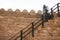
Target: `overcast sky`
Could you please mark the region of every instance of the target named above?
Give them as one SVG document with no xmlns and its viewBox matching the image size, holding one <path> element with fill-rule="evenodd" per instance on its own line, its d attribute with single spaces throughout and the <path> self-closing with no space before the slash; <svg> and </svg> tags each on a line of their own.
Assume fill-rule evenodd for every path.
<svg viewBox="0 0 60 40">
<path fill-rule="evenodd" d="M 32 10 L 39 11 L 37 10 L 42 10 L 43 4 L 45 4 L 50 8 L 54 5 L 58 3 L 59 1 L 60 3 L 60 0 L 0 0 L 0 8 L 4 8 L 6 10 L 10 8 L 14 10 L 18 8 L 19 9 L 22 11 L 23 9 L 27 9 L 28 11 Z"/>
</svg>

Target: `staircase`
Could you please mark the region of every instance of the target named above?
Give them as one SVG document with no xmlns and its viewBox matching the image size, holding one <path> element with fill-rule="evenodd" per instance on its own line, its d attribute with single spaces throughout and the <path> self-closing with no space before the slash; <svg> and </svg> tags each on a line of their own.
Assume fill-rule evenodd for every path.
<svg viewBox="0 0 60 40">
<path fill-rule="evenodd" d="M 48 20 L 48 22 L 45 22 L 44 27 L 43 29 L 40 25 L 35 32 L 35 36 L 29 39 L 32 40 L 60 40 L 60 24 L 59 19 L 60 21 L 59 12 L 60 14 L 59 10 L 60 10 L 59 8 L 58 11 L 55 10 L 58 8 L 58 7 L 54 9 L 53 9 L 56 5 L 52 8 L 53 10 L 53 12 L 52 12 L 54 16 L 53 20 Z M 57 12 L 56 15 L 55 13 L 54 15 L 54 11 Z M 59 3 L 60 4 L 59 2 L 57 5 L 57 7 Z M 60 7 L 60 6 L 59 5 L 59 7 Z M 57 14 L 58 13 L 58 16 Z"/>
<path fill-rule="evenodd" d="M 35 19 L 35 20 L 31 21 L 31 23 L 29 22 L 29 25 L 25 26 L 25 28 L 22 28 L 21 31 L 19 27 L 19 31 L 15 33 L 14 32 L 17 30 L 15 29 L 14 32 L 12 30 L 13 34 L 12 34 L 13 36 L 10 36 L 11 37 L 7 36 L 7 35 L 9 35 L 8 33 L 7 35 L 4 36 L 7 36 L 7 38 L 6 39 L 2 39 L 6 37 L 3 37 L 4 35 L 2 36 L 0 35 L 1 36 L 0 38 L 0 40 L 60 40 L 60 27 L 59 26 L 60 26 L 60 22 L 59 21 L 60 20 L 60 17 L 59 16 L 60 16 L 59 14 L 60 14 L 60 11 L 59 8 L 60 6 L 59 5 L 60 3 L 57 4 L 51 8 L 51 12 L 50 13 L 51 13 L 51 19 L 48 20 L 48 22 L 44 22 L 44 28 L 43 28 L 43 23 L 42 23 L 43 22 L 41 18 Z M 56 8 L 54 8 L 57 5 L 57 7 Z M 56 11 L 56 9 L 58 10 Z M 1 35 L 2 33 L 0 33 Z M 3 33 L 6 34 L 6 33 Z M 55 13 L 56 13 L 56 14 Z M 25 24 L 25 23 L 24 23 Z M 17 27 L 16 27 L 17 28 Z M 18 30 L 18 29 L 17 29 Z M 8 37 L 9 37 L 9 38 Z"/>
<path fill-rule="evenodd" d="M 60 40 L 60 30 L 59 32 L 60 28 L 58 25 L 60 24 L 60 22 L 58 20 L 60 19 L 58 18 L 59 19 L 49 20 L 48 23 L 45 23 L 45 27 L 43 29 L 40 25 L 35 31 L 35 36 L 30 39 L 31 40 Z M 57 21 L 56 22 L 56 20 L 57 20 Z"/>
</svg>

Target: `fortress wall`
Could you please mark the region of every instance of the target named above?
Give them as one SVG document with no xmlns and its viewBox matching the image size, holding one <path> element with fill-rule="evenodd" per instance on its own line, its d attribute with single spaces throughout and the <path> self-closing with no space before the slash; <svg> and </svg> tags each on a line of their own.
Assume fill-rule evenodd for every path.
<svg viewBox="0 0 60 40">
<path fill-rule="evenodd" d="M 2 8 L 1 10 L 0 8 L 0 15 L 5 16 L 11 16 L 20 17 L 24 17 L 28 18 L 29 17 L 30 18 L 41 17 L 41 11 L 39 9 L 37 13 L 33 10 L 32 9 L 29 13 L 25 8 L 22 12 L 18 9 L 17 8 L 14 12 L 12 9 L 8 9 L 6 12 L 6 10 Z"/>
</svg>

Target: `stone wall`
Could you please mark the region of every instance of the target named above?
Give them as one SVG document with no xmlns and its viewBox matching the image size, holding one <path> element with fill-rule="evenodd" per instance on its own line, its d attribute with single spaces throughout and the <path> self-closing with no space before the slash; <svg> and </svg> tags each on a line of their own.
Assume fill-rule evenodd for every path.
<svg viewBox="0 0 60 40">
<path fill-rule="evenodd" d="M 39 9 L 37 13 L 33 10 L 32 9 L 29 13 L 25 8 L 22 12 L 18 9 L 17 8 L 14 12 L 12 9 L 8 9 L 7 12 L 5 9 L 1 8 L 0 11 L 0 15 L 6 16 L 10 16 L 21 17 L 27 17 L 25 18 L 31 17 L 29 18 L 41 17 L 41 11 Z"/>
</svg>

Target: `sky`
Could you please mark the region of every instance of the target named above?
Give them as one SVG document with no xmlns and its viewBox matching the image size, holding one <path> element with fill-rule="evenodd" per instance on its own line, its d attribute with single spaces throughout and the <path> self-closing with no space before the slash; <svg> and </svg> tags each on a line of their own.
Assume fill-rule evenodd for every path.
<svg viewBox="0 0 60 40">
<path fill-rule="evenodd" d="M 19 9 L 22 11 L 22 10 L 27 9 L 29 13 L 30 10 L 35 10 L 37 13 L 38 10 L 42 10 L 42 8 L 44 4 L 48 6 L 48 8 L 52 8 L 51 7 L 59 2 L 60 4 L 60 0 L 0 0 L 0 9 L 3 8 L 6 10 L 10 8 L 14 10 Z"/>
</svg>

